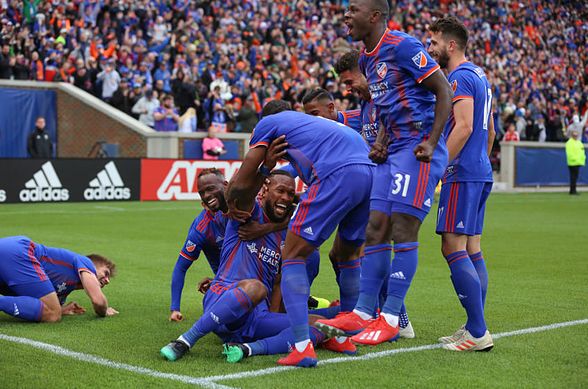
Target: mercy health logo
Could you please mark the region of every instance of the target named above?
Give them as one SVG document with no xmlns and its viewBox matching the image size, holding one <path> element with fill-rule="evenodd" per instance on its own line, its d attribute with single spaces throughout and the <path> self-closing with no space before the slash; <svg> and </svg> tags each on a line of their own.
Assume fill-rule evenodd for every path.
<svg viewBox="0 0 588 389">
<path fill-rule="evenodd" d="M 42 165 L 40 170 L 34 173 L 33 177 L 25 183 L 25 188 L 20 191 L 19 197 L 22 202 L 40 202 L 63 201 L 69 201 L 69 191 L 63 187 L 59 178 L 51 162 L 47 162 Z"/>
<path fill-rule="evenodd" d="M 112 161 L 106 164 L 102 170 L 98 172 L 97 176 L 89 182 L 89 187 L 85 189 L 83 195 L 86 200 L 127 200 L 131 198 L 131 188 L 126 187 L 116 167 L 115 163 Z"/>
</svg>

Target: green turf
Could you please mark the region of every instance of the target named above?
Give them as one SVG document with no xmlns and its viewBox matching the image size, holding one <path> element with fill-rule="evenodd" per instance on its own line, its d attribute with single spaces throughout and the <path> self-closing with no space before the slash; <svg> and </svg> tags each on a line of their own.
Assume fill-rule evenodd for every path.
<svg viewBox="0 0 588 389">
<path fill-rule="evenodd" d="M 67 317 L 59 324 L 26 324 L 0 313 L 0 333 L 37 340 L 120 362 L 166 372 L 199 377 L 247 371 L 275 366 L 276 356 L 250 358 L 236 365 L 223 362 L 221 341 L 213 336 L 204 337 L 184 359 L 174 363 L 165 362 L 158 356 L 158 349 L 190 327 L 201 311 L 201 295 L 196 292 L 196 281 L 210 273 L 205 260 L 195 263 L 188 273 L 182 308 L 187 320 L 181 323 L 167 322 L 171 273 L 188 227 L 200 208 L 187 202 L 171 203 L 120 203 L 0 205 L 0 236 L 24 234 L 39 242 L 84 253 L 96 252 L 115 259 L 120 273 L 105 290 L 112 305 L 122 313 L 114 318 L 98 319 L 91 313 L 77 317 Z M 489 328 L 495 333 L 572 320 L 588 318 L 588 196 L 571 197 L 563 194 L 494 194 L 489 200 L 483 245 L 490 275 L 487 314 Z M 491 353 L 457 354 L 436 350 L 407 353 L 366 361 L 326 365 L 313 370 L 300 370 L 259 377 L 219 382 L 225 385 L 240 387 L 388 387 L 393 386 L 430 387 L 588 387 L 588 324 L 540 333 L 499 339 Z M 155 387 L 176 385 L 180 383 L 99 366 L 0 340 L 0 388 L 25 387 Z M 439 336 L 450 334 L 464 322 L 464 316 L 450 284 L 447 266 L 439 251 L 439 239 L 434 233 L 434 214 L 422 227 L 419 269 L 406 303 L 418 338 L 371 348 L 360 348 L 360 354 L 396 348 L 433 344 Z M 323 261 L 321 273 L 313 286 L 313 294 L 332 299 L 338 296 L 329 262 Z M 83 292 L 76 292 L 69 297 L 90 309 L 90 304 Z M 319 358 L 326 359 L 337 355 L 319 350 Z M 324 259 L 329 248 L 326 244 L 321 251 Z"/>
</svg>

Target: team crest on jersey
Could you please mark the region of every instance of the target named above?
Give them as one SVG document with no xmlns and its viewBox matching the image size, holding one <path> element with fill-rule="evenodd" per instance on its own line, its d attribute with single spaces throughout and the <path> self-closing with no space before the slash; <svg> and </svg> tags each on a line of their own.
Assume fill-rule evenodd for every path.
<svg viewBox="0 0 588 389">
<path fill-rule="evenodd" d="M 188 240 L 185 247 L 187 252 L 193 252 L 195 250 L 196 246 L 196 244 L 190 240 Z"/>
<path fill-rule="evenodd" d="M 375 123 L 377 119 L 377 110 L 375 106 L 373 107 L 372 108 L 370 114 L 370 119 L 372 123 Z"/>
<path fill-rule="evenodd" d="M 456 92 L 458 83 L 457 80 L 454 80 L 451 84 L 452 89 L 454 93 Z"/>
<path fill-rule="evenodd" d="M 421 69 L 426 66 L 428 62 L 425 54 L 423 51 L 419 51 L 416 55 L 412 57 L 412 60 L 416 66 L 418 66 L 419 69 Z"/>
<path fill-rule="evenodd" d="M 380 79 L 382 79 L 386 76 L 387 72 L 387 66 L 385 62 L 381 62 L 376 65 L 376 72 Z"/>
</svg>

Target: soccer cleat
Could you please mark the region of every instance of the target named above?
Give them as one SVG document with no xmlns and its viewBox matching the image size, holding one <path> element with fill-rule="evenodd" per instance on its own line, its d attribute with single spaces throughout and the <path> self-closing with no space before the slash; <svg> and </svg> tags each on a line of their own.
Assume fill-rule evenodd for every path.
<svg viewBox="0 0 588 389">
<path fill-rule="evenodd" d="M 493 347 L 493 340 L 488 330 L 482 337 L 478 338 L 473 337 L 470 332 L 466 329 L 460 338 L 451 343 L 444 344 L 442 347 L 447 350 L 454 351 L 490 351 Z"/>
<path fill-rule="evenodd" d="M 445 344 L 452 343 L 461 338 L 466 330 L 465 329 L 465 325 L 462 325 L 455 333 L 449 336 L 442 337 L 438 338 L 438 342 Z"/>
<path fill-rule="evenodd" d="M 399 329 L 399 336 L 400 338 L 411 339 L 415 338 L 415 334 L 414 330 L 410 321 L 409 321 L 407 326 L 403 328 L 401 326 Z"/>
<path fill-rule="evenodd" d="M 160 350 L 160 355 L 169 361 L 175 361 L 183 357 L 189 350 L 189 346 L 182 342 L 178 340 L 174 340 Z"/>
<path fill-rule="evenodd" d="M 328 308 L 330 305 L 330 301 L 326 299 L 314 296 L 309 296 L 308 303 L 308 308 L 311 309 L 317 309 Z"/>
<path fill-rule="evenodd" d="M 399 336 L 399 326 L 393 327 L 388 324 L 383 316 L 380 316 L 373 321 L 361 332 L 351 337 L 352 341 L 359 344 L 370 345 L 377 345 L 388 341 L 389 342 L 395 341 Z"/>
<path fill-rule="evenodd" d="M 357 350 L 356 346 L 352 343 L 350 338 L 346 338 L 345 342 L 339 343 L 335 338 L 331 338 L 321 344 L 321 347 L 327 350 L 348 355 L 353 355 L 357 354 Z"/>
<path fill-rule="evenodd" d="M 342 312 L 332 319 L 325 319 L 317 320 L 314 326 L 329 337 L 332 337 L 348 335 L 353 335 L 358 333 L 368 326 L 371 320 L 365 320 L 353 312 Z"/>
<path fill-rule="evenodd" d="M 329 307 L 340 306 L 340 300 L 336 299 L 337 300 L 333 300 L 329 305 Z"/>
<path fill-rule="evenodd" d="M 309 342 L 306 348 L 303 352 L 299 352 L 294 346 L 293 349 L 288 356 L 280 359 L 276 362 L 280 365 L 286 366 L 309 367 L 315 367 L 317 363 L 317 358 L 312 342 Z"/>
<path fill-rule="evenodd" d="M 243 359 L 249 357 L 249 348 L 242 344 L 223 344 L 223 350 L 222 354 L 226 356 L 227 363 L 238 363 Z"/>
</svg>

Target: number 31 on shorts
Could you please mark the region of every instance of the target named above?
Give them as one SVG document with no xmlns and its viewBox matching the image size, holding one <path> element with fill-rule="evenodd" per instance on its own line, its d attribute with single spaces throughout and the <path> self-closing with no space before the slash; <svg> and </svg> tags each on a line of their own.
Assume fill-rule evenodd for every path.
<svg viewBox="0 0 588 389">
<path fill-rule="evenodd" d="M 396 195 L 401 192 L 402 192 L 401 196 L 403 197 L 407 197 L 411 177 L 407 174 L 403 174 L 397 173 L 394 176 L 394 188 L 392 191 L 392 195 Z"/>
</svg>

